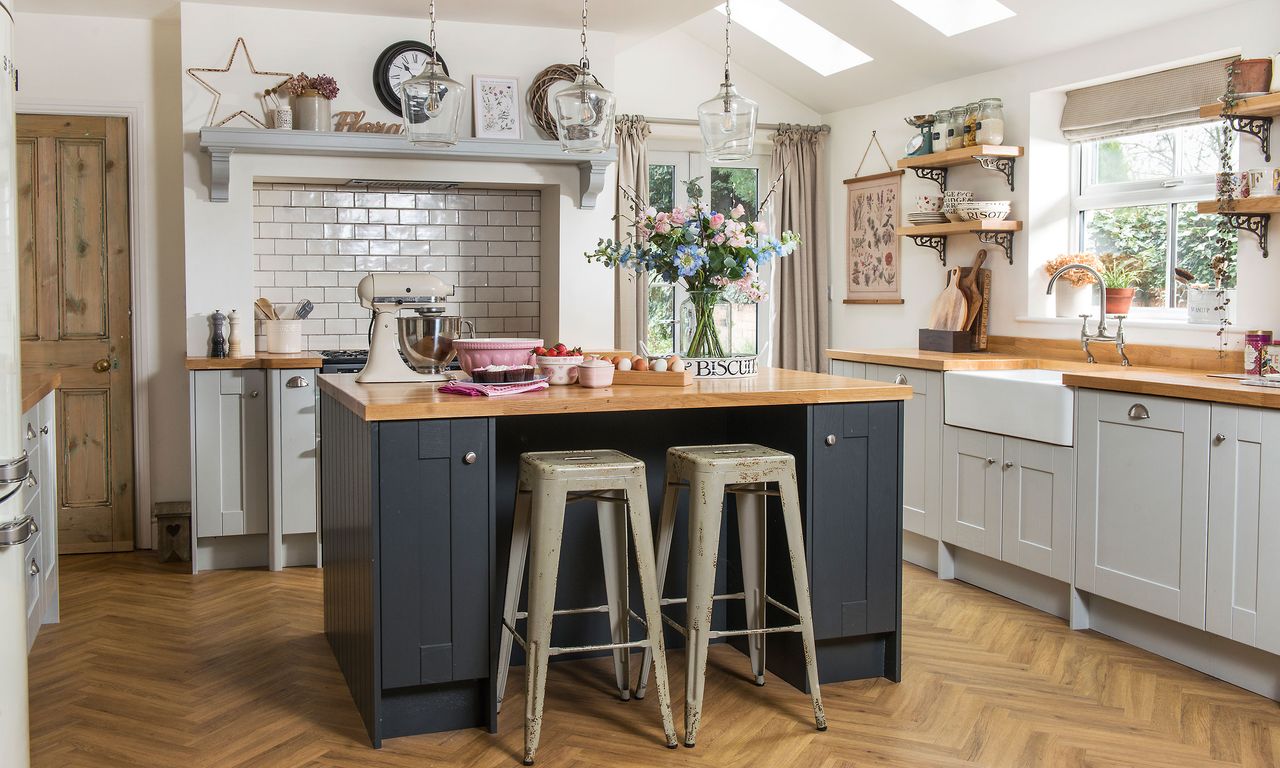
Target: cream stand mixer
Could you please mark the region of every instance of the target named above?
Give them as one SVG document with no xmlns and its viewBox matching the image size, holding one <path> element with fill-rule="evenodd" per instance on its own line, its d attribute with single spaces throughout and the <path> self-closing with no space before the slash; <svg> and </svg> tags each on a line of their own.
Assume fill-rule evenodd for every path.
<svg viewBox="0 0 1280 768">
<path fill-rule="evenodd" d="M 445 316 L 445 301 L 454 291 L 434 275 L 422 273 L 374 273 L 364 277 L 357 286 L 357 294 L 361 305 L 374 311 L 372 334 L 367 363 L 356 379 L 359 383 L 403 383 L 446 382 L 452 377 L 444 370 L 456 355 L 452 343 L 470 323 L 455 316 Z M 404 309 L 413 309 L 415 316 L 399 318 L 398 313 Z"/>
</svg>

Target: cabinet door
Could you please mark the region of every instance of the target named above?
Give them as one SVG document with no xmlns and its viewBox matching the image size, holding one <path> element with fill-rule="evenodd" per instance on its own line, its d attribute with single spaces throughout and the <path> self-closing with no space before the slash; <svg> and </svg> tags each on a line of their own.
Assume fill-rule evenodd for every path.
<svg viewBox="0 0 1280 768">
<path fill-rule="evenodd" d="M 945 426 L 943 435 L 943 494 L 945 502 L 941 533 L 943 541 L 995 558 L 1001 557 L 1002 475 L 1003 439 L 999 436 L 967 429 Z"/>
<path fill-rule="evenodd" d="M 888 403 L 814 406 L 812 410 L 811 465 L 812 493 L 807 507 L 810 583 L 815 635 L 818 640 L 895 631 L 900 573 L 900 521 L 894 512 L 898 509 L 900 404 Z"/>
<path fill-rule="evenodd" d="M 386 422 L 379 426 L 379 522 L 382 670 L 383 689 L 488 677 L 489 660 L 491 501 L 490 419 L 460 419 Z"/>
<path fill-rule="evenodd" d="M 1274 487 L 1280 477 L 1280 412 L 1215 404 L 1212 408 L 1212 446 L 1210 456 L 1210 486 L 1206 628 L 1211 632 L 1280 654 L 1280 567 L 1268 553 L 1275 553 L 1280 545 L 1280 506 L 1275 501 Z"/>
<path fill-rule="evenodd" d="M 42 594 L 43 623 L 56 623 L 60 617 L 58 578 L 58 527 L 57 523 L 58 497 L 56 462 L 56 453 L 58 442 L 56 432 L 56 392 L 52 392 L 41 401 L 38 407 L 40 441 L 41 465 L 47 468 L 41 480 L 43 484 L 40 495 L 39 516 L 41 527 L 43 579 Z"/>
<path fill-rule="evenodd" d="M 854 378 L 868 378 L 867 373 L 868 366 L 862 363 L 833 359 L 829 361 L 829 373 L 832 375 L 849 377 Z"/>
<path fill-rule="evenodd" d="M 316 488 L 318 420 L 316 371 L 312 369 L 296 370 L 274 370 L 269 373 L 272 378 L 271 396 L 273 437 L 272 441 L 273 495 L 278 508 L 282 534 L 314 533 L 317 529 L 317 493 Z"/>
<path fill-rule="evenodd" d="M 1077 530 L 1075 579 L 1077 588 L 1201 629 L 1205 627 L 1205 606 L 1209 470 L 1210 406 L 1206 403 L 1165 398 L 1083 390 L 1078 393 L 1078 427 Z"/>
<path fill-rule="evenodd" d="M 868 366 L 868 379 L 908 385 L 914 390 L 912 398 L 904 403 L 903 468 L 903 529 L 935 540 L 940 537 L 943 480 L 941 471 L 943 414 L 942 375 L 938 372 L 888 366 Z"/>
<path fill-rule="evenodd" d="M 194 508 L 197 535 L 201 537 L 266 533 L 268 518 L 268 477 L 267 398 L 265 392 L 265 370 L 194 371 L 192 396 Z"/>
<path fill-rule="evenodd" d="M 1071 581 L 1072 519 L 1074 512 L 1074 456 L 1071 448 L 1015 438 L 1004 438 L 1004 450 L 1002 507 L 1002 559 L 1007 562 L 1065 582 Z"/>
</svg>

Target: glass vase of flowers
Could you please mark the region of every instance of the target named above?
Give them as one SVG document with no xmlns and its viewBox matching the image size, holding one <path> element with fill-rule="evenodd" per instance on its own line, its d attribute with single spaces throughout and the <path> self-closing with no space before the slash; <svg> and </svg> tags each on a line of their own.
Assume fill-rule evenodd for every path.
<svg viewBox="0 0 1280 768">
<path fill-rule="evenodd" d="M 660 212 L 627 190 L 622 193 L 632 203 L 634 236 L 621 241 L 602 239 L 596 249 L 586 254 L 587 259 L 611 267 L 621 267 L 654 280 L 683 285 L 688 297 L 682 304 L 681 354 L 691 359 L 732 357 L 731 348 L 722 334 L 728 324 L 729 304 L 759 303 L 767 297 L 760 274 L 770 261 L 793 253 L 800 244 L 799 236 L 789 230 L 775 237 L 769 234 L 766 222 L 749 220 L 741 204 L 724 213 L 713 210 L 702 201 L 703 193 L 698 178 L 685 183 L 690 205 Z M 772 191 L 759 204 L 763 211 Z"/>
</svg>

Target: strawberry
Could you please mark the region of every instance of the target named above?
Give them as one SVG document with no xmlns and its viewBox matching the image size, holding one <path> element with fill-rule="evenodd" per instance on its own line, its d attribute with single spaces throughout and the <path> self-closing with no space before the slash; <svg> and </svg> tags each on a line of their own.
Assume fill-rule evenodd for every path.
<svg viewBox="0 0 1280 768">
<path fill-rule="evenodd" d="M 548 351 L 545 347 L 540 346 L 533 350 L 534 355 L 545 356 Z"/>
</svg>

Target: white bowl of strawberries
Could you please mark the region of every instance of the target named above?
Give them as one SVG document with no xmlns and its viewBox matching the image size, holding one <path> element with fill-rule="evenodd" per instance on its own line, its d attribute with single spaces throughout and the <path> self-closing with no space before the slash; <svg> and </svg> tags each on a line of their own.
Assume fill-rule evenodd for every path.
<svg viewBox="0 0 1280 768">
<path fill-rule="evenodd" d="M 532 350 L 535 357 L 535 364 L 538 374 L 547 376 L 550 385 L 571 385 L 577 383 L 578 377 L 578 367 L 584 359 L 581 347 L 569 348 L 564 343 L 559 343 L 551 347 L 538 347 Z"/>
</svg>

